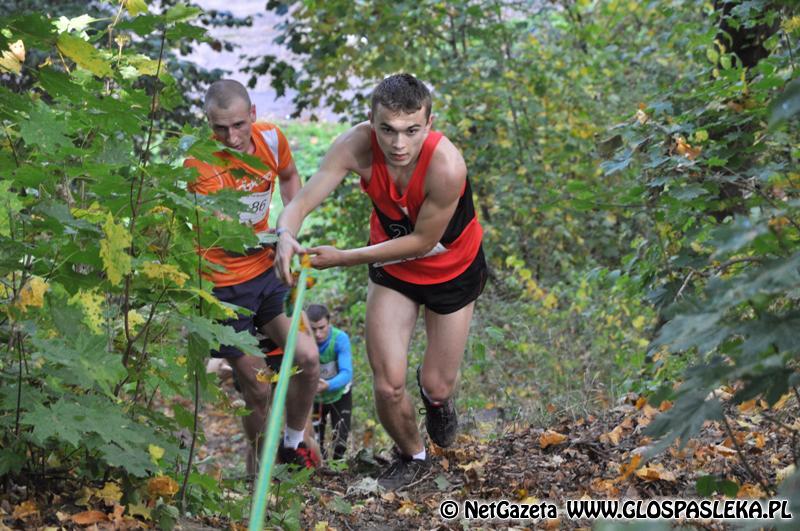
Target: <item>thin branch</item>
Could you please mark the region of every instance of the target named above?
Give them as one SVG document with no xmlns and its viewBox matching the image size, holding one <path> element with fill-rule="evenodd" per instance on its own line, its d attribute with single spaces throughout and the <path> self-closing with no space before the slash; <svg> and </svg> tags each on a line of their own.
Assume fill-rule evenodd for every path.
<svg viewBox="0 0 800 531">
<path fill-rule="evenodd" d="M 21 165 L 16 148 L 10 136 L 6 125 L 3 124 L 4 131 L 7 139 L 11 148 L 16 166 L 18 169 Z"/>
<path fill-rule="evenodd" d="M 199 377 L 199 371 L 197 367 L 195 367 L 194 374 L 194 405 L 193 428 L 192 437 L 187 465 L 183 482 L 181 489 L 181 506 L 184 513 L 186 512 L 186 496 L 188 480 L 191 472 L 198 431 L 199 405 L 200 400 Z"/>
<path fill-rule="evenodd" d="M 12 327 L 12 337 L 16 337 L 15 343 L 19 356 L 18 386 L 15 420 L 15 434 L 18 438 L 19 433 L 21 406 L 21 395 L 23 372 L 23 351 L 21 338 L 18 332 L 14 332 Z"/>
<path fill-rule="evenodd" d="M 767 482 L 759 475 L 755 473 L 754 469 L 750 465 L 750 464 L 745 457 L 743 451 L 736 438 L 729 423 L 727 416 L 723 412 L 722 417 L 726 431 L 734 446 L 740 460 L 750 476 L 755 480 L 759 482 L 764 489 L 764 491 L 771 495 L 774 493 Z"/>
</svg>

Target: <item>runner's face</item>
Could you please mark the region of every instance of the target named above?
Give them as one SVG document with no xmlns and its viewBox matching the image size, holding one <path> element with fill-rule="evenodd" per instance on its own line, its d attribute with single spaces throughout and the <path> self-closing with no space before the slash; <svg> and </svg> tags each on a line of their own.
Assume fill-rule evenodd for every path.
<svg viewBox="0 0 800 531">
<path fill-rule="evenodd" d="M 389 166 L 404 167 L 415 163 L 431 127 L 433 116 L 426 118 L 426 112 L 424 108 L 412 113 L 394 112 L 379 104 L 371 116 L 371 124 L 376 134 L 378 143 Z"/>
<path fill-rule="evenodd" d="M 319 344 L 323 343 L 327 339 L 329 332 L 329 318 L 324 318 L 317 321 L 311 322 L 310 326 L 314 335 L 315 341 Z"/>
<path fill-rule="evenodd" d="M 248 153 L 252 153 L 253 147 L 251 136 L 251 126 L 255 119 L 255 106 L 248 106 L 244 100 L 237 99 L 226 109 L 213 105 L 208 109 L 207 114 L 210 126 L 216 138 L 226 146 L 237 151 Z"/>
</svg>

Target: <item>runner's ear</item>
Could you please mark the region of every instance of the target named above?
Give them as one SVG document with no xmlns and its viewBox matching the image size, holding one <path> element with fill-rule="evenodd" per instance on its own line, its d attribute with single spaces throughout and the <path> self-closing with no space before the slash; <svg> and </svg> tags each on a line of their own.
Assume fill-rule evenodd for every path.
<svg viewBox="0 0 800 531">
<path fill-rule="evenodd" d="M 250 114 L 250 118 L 252 122 L 255 122 L 257 117 L 256 108 L 255 104 L 251 104 Z"/>
</svg>

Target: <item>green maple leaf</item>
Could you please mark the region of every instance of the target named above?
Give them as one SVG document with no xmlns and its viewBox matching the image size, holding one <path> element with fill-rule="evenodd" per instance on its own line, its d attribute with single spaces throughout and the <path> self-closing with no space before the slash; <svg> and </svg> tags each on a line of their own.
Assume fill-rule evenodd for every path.
<svg viewBox="0 0 800 531">
<path fill-rule="evenodd" d="M 67 135 L 68 131 L 66 121 L 60 116 L 48 109 L 44 104 L 40 103 L 29 112 L 29 120 L 20 122 L 20 133 L 27 144 L 40 146 L 43 151 L 51 151 L 60 146 L 68 145 L 71 141 Z"/>
</svg>

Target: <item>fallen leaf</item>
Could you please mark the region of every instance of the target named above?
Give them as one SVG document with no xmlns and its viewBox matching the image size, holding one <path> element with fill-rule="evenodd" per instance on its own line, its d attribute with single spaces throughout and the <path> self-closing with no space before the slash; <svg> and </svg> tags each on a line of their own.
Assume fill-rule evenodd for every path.
<svg viewBox="0 0 800 531">
<path fill-rule="evenodd" d="M 667 411 L 672 408 L 673 403 L 672 402 L 668 400 L 664 400 L 660 405 L 658 409 L 659 409 L 660 412 L 663 412 Z"/>
<path fill-rule="evenodd" d="M 179 485 L 170 476 L 159 476 L 149 479 L 147 485 L 147 491 L 150 497 L 154 499 L 160 497 L 165 497 L 170 498 L 179 491 Z"/>
<path fill-rule="evenodd" d="M 635 471 L 636 476 L 648 481 L 662 480 L 663 481 L 675 482 L 676 480 L 675 474 L 664 469 L 663 465 L 654 463 L 654 464 L 645 466 Z"/>
<path fill-rule="evenodd" d="M 757 403 L 757 399 L 752 399 L 747 401 L 740 404 L 739 403 L 738 409 L 741 413 L 745 413 L 751 411 L 756 407 Z"/>
<path fill-rule="evenodd" d="M 94 524 L 105 521 L 108 521 L 108 517 L 105 513 L 95 510 L 83 511 L 85 512 L 78 513 L 72 516 L 72 521 L 79 525 L 86 526 Z"/>
<path fill-rule="evenodd" d="M 610 432 L 601 435 L 599 439 L 602 442 L 608 444 L 619 445 L 623 435 L 623 429 L 621 425 L 616 427 Z"/>
<path fill-rule="evenodd" d="M 446 457 L 442 457 L 440 460 L 440 464 L 442 468 L 446 471 L 450 470 L 449 469 L 449 461 Z"/>
<path fill-rule="evenodd" d="M 101 490 L 97 491 L 95 495 L 104 502 L 107 506 L 111 506 L 120 501 L 123 494 L 119 486 L 115 483 L 111 482 L 107 482 Z"/>
<path fill-rule="evenodd" d="M 738 498 L 753 498 L 751 499 L 765 498 L 766 494 L 760 485 L 744 483 L 739 489 L 736 496 Z"/>
<path fill-rule="evenodd" d="M 540 436 L 539 441 L 540 447 L 544 449 L 552 445 L 557 445 L 562 443 L 567 440 L 567 436 L 559 433 L 552 430 L 548 430 Z"/>
<path fill-rule="evenodd" d="M 634 472 L 638 468 L 643 456 L 636 454 L 627 465 L 623 465 L 620 470 L 621 476 L 615 480 L 618 482 L 626 480 L 630 474 Z"/>
<path fill-rule="evenodd" d="M 415 516 L 419 515 L 419 511 L 416 505 L 413 501 L 409 500 L 402 500 L 401 505 L 396 512 L 400 515 L 405 516 Z"/>
<path fill-rule="evenodd" d="M 21 503 L 15 507 L 12 514 L 12 518 L 17 519 L 25 519 L 30 516 L 38 514 L 39 510 L 35 502 L 31 500 L 28 500 Z"/>
<path fill-rule="evenodd" d="M 786 393 L 773 405 L 773 409 L 779 410 L 784 408 L 787 402 L 791 397 L 793 393 Z"/>
<path fill-rule="evenodd" d="M 142 502 L 138 504 L 128 504 L 127 507 L 128 514 L 131 516 L 139 516 L 146 520 L 152 520 L 152 510 L 144 505 Z"/>
<path fill-rule="evenodd" d="M 643 396 L 640 396 L 637 400 L 635 404 L 635 408 L 640 411 L 644 405 L 647 404 L 647 398 Z"/>
</svg>

